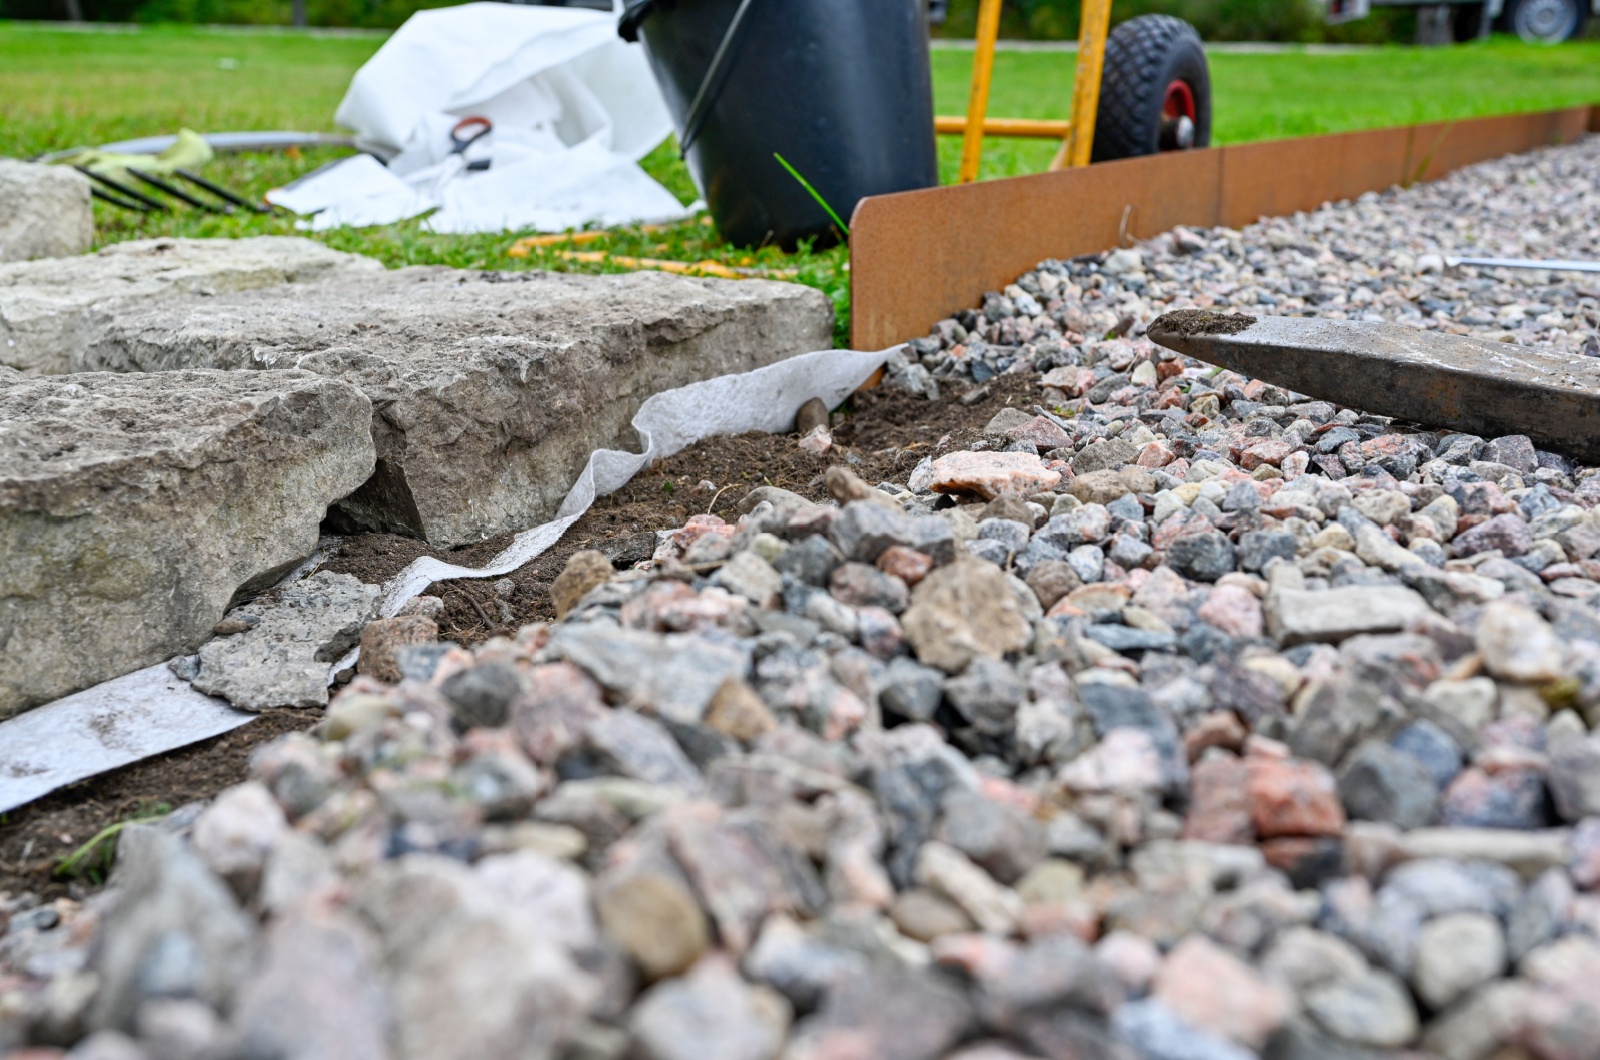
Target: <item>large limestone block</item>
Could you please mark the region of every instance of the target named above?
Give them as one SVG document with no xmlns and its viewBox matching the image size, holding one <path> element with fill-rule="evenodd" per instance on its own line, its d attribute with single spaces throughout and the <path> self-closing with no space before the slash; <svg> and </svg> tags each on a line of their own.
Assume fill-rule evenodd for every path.
<svg viewBox="0 0 1600 1060">
<path fill-rule="evenodd" d="M 744 371 L 831 345 L 831 303 L 818 291 L 788 283 L 699 279 L 653 273 L 601 276 L 542 273 L 473 273 L 441 268 L 337 276 L 313 285 L 269 288 L 205 300 L 171 299 L 128 307 L 85 352 L 86 363 L 99 370 L 154 371 L 181 368 L 301 368 L 353 382 L 373 401 L 378 465 L 373 481 L 339 506 L 350 527 L 410 534 L 446 547 L 526 528 L 552 516 L 593 449 L 634 443 L 628 424 L 642 402 L 654 393 L 718 375 Z"/>
<path fill-rule="evenodd" d="M 83 350 L 107 320 L 115 319 L 125 306 L 165 295 L 213 296 L 280 284 L 303 284 L 339 274 L 382 271 L 380 263 L 366 257 L 334 251 L 314 241 L 296 237 L 257 237 L 242 239 L 156 239 L 113 244 L 92 255 L 0 265 L 0 363 L 34 376 L 86 370 L 80 358 Z"/>
<path fill-rule="evenodd" d="M 0 368 L 0 718 L 173 656 L 196 650 L 239 593 L 263 587 L 313 551 L 327 506 L 365 482 L 374 464 L 370 404 L 358 388 L 300 370 L 241 373 L 194 371 L 148 375 L 84 374 L 65 379 L 30 379 Z"/>
<path fill-rule="evenodd" d="M 87 178 L 70 168 L 35 164 L 0 157 L 0 262 L 14 262 L 81 254 L 89 248 L 93 239 L 93 217 L 90 185 Z"/>
</svg>

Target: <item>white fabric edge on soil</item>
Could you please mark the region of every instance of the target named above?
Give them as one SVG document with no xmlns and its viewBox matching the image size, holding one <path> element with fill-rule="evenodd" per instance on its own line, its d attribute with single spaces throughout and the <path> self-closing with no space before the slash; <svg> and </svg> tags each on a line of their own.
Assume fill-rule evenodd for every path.
<svg viewBox="0 0 1600 1060">
<path fill-rule="evenodd" d="M 890 351 L 825 350 L 801 355 L 746 373 L 719 377 L 657 394 L 645 401 L 632 421 L 643 450 L 638 454 L 606 449 L 595 450 L 552 521 L 523 532 L 484 568 L 459 567 L 428 556 L 418 559 L 385 583 L 380 613 L 391 616 L 433 582 L 443 579 L 499 577 L 515 570 L 552 547 L 597 498 L 621 488 L 642 468 L 710 436 L 755 431 L 772 433 L 789 430 L 800 405 L 815 396 L 834 408 L 886 361 Z M 258 716 L 234 708 L 221 699 L 197 693 L 162 662 L 41 706 L 0 724 L 0 813 L 15 808 L 75 782 L 230 731 Z M 329 673 L 351 664 L 358 653 L 353 649 Z"/>
</svg>

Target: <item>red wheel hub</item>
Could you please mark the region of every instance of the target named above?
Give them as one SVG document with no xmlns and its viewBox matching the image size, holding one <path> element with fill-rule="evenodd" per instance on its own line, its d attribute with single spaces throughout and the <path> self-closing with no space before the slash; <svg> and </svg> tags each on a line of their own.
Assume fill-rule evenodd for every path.
<svg viewBox="0 0 1600 1060">
<path fill-rule="evenodd" d="M 1182 80 L 1172 80 L 1165 89 L 1162 113 L 1164 117 L 1171 119 L 1186 117 L 1192 122 L 1197 119 L 1197 111 L 1193 92 L 1188 83 Z"/>
<path fill-rule="evenodd" d="M 1197 120 L 1197 109 L 1193 88 L 1185 81 L 1176 78 L 1167 85 L 1164 94 L 1160 122 L 1158 145 L 1161 151 L 1187 150 L 1193 147 Z"/>
</svg>

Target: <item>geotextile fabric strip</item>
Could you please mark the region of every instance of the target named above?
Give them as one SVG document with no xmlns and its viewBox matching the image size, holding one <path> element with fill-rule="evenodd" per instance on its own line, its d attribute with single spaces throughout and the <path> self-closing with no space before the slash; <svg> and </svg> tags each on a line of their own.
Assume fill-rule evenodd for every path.
<svg viewBox="0 0 1600 1060">
<path fill-rule="evenodd" d="M 752 431 L 777 432 L 790 429 L 801 404 L 818 396 L 831 408 L 839 404 L 886 361 L 891 351 L 826 350 L 805 354 L 750 372 L 714 378 L 649 397 L 631 421 L 640 438 L 641 453 L 596 449 L 553 520 L 523 532 L 484 568 L 461 567 L 428 556 L 415 561 L 384 585 L 381 614 L 391 615 L 434 582 L 444 579 L 501 577 L 551 548 L 600 496 L 616 491 L 647 465 L 711 436 Z M 194 690 L 163 664 L 157 664 L 42 706 L 0 724 L 0 813 L 20 806 L 71 783 L 238 728 L 257 716 Z M 355 660 L 354 650 L 330 669 L 330 675 Z M 306 563 L 290 579 L 306 574 L 314 564 Z"/>
</svg>

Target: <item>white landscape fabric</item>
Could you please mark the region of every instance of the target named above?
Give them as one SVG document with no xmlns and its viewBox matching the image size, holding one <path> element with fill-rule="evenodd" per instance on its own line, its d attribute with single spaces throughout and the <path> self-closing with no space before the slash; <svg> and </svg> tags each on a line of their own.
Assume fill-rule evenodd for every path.
<svg viewBox="0 0 1600 1060">
<path fill-rule="evenodd" d="M 714 378 L 657 394 L 645 401 L 632 421 L 640 440 L 640 453 L 596 449 L 552 521 L 518 534 L 507 548 L 483 568 L 462 567 L 430 557 L 419 558 L 383 585 L 382 613 L 390 616 L 431 584 L 441 579 L 498 577 L 515 570 L 548 549 L 599 497 L 621 488 L 639 470 L 706 437 L 750 431 L 776 432 L 789 429 L 801 404 L 816 396 L 832 409 L 886 361 L 891 351 L 825 350 L 793 357 L 750 372 Z M 237 728 L 256 717 L 194 690 L 159 663 L 0 722 L 0 814 L 38 798 L 64 785 Z M 295 573 L 303 575 L 318 564 L 309 560 Z M 334 670 L 354 662 L 354 650 Z"/>
<path fill-rule="evenodd" d="M 671 221 L 692 213 L 637 165 L 673 128 L 641 47 L 618 39 L 613 15 L 586 9 L 483 2 L 416 12 L 357 73 L 334 117 L 370 155 L 356 155 L 267 194 L 268 201 L 310 217 L 299 225 L 313 230 L 390 223 L 440 208 L 425 224 L 436 232 L 467 233 L 529 228 L 558 231 L 591 223 L 609 225 Z M 494 130 L 462 154 L 452 155 L 451 127 L 469 115 L 489 118 Z M 467 170 L 466 162 L 487 160 L 487 170 Z"/>
</svg>

